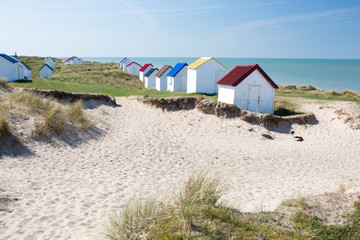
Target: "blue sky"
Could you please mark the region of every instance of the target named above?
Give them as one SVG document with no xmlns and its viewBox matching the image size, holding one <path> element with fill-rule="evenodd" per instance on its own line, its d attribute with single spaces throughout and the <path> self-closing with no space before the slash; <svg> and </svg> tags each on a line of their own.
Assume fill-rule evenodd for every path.
<svg viewBox="0 0 360 240">
<path fill-rule="evenodd" d="M 20 55 L 57 56 L 55 57 L 75 55 L 83 57 L 119 57 L 123 56 L 144 57 L 187 57 L 210 56 L 218 57 L 295 58 L 360 58 L 360 0 L 203 0 L 187 0 L 175 1 L 155 0 L 151 1 L 141 0 L 61 0 L 1 1 L 0 28 L 1 32 L 0 51 L 12 55 L 16 50 Z"/>
</svg>

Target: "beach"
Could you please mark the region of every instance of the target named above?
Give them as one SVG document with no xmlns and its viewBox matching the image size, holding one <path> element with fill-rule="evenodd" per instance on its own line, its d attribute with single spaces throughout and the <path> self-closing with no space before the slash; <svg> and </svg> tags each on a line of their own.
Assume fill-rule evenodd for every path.
<svg viewBox="0 0 360 240">
<path fill-rule="evenodd" d="M 165 198 L 178 191 L 193 171 L 206 169 L 212 172 L 217 172 L 225 178 L 228 191 L 221 200 L 228 205 L 244 212 L 270 211 L 275 209 L 285 200 L 300 195 L 304 196 L 338 191 L 340 185 L 360 186 L 359 145 L 360 131 L 352 129 L 346 121 L 346 115 L 339 115 L 336 111 L 342 109 L 356 117 L 360 111 L 358 104 L 350 102 L 332 102 L 316 100 L 300 100 L 302 111 L 315 113 L 318 123 L 312 124 L 285 126 L 270 131 L 261 126 L 248 123 L 240 119 L 226 119 L 201 113 L 196 110 L 180 111 L 165 111 L 147 106 L 131 98 L 116 98 L 117 106 L 98 105 L 92 102 L 87 103 L 87 112 L 94 116 L 97 122 L 98 133 L 79 140 L 66 139 L 47 142 L 39 142 L 31 141 L 25 144 L 29 151 L 19 156 L 6 155 L 0 158 L 0 193 L 18 199 L 7 206 L 7 211 L 0 211 L 0 239 L 91 239 L 99 235 L 102 224 L 106 223 L 108 216 L 117 211 L 130 199 L 148 197 Z M 304 141 L 297 142 L 294 135 L 303 137 Z M 267 139 L 261 134 L 269 134 L 273 139 Z M 291 135 L 290 130 L 296 133 Z"/>
</svg>

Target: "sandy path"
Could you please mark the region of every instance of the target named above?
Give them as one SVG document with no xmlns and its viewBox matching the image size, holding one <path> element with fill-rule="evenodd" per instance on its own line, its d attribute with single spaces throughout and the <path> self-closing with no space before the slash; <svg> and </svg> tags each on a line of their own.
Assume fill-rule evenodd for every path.
<svg viewBox="0 0 360 240">
<path fill-rule="evenodd" d="M 200 113 L 195 110 L 182 112 L 163 112 L 158 109 L 152 109 L 133 100 L 118 97 L 117 102 L 122 106 L 115 108 L 103 106 L 89 111 L 109 124 L 106 134 L 96 139 L 92 139 L 77 146 L 70 146 L 60 142 L 57 146 L 40 143 L 34 143 L 28 147 L 35 153 L 31 156 L 13 158 L 8 156 L 0 158 L 0 188 L 21 199 L 9 206 L 10 212 L 0 211 L 0 239 L 90 239 L 99 232 L 98 227 L 113 210 L 121 206 L 126 200 L 136 196 L 145 197 L 151 195 L 168 194 L 178 189 L 192 171 L 204 168 L 221 171 L 228 180 L 229 191 L 223 200 L 244 211 L 273 210 L 285 199 L 301 194 L 305 195 L 336 191 L 341 183 L 351 182 L 360 185 L 360 131 L 352 130 L 340 120 L 334 112 L 338 108 L 354 108 L 350 103 L 331 103 L 335 108 L 319 109 L 319 105 L 310 103 L 304 105 L 307 111 L 314 111 L 320 123 L 313 126 L 293 125 L 293 130 L 306 141 L 297 143 L 291 134 L 271 132 L 275 140 L 268 140 L 260 135 L 269 131 L 261 127 L 251 125 L 241 120 L 227 120 Z"/>
</svg>

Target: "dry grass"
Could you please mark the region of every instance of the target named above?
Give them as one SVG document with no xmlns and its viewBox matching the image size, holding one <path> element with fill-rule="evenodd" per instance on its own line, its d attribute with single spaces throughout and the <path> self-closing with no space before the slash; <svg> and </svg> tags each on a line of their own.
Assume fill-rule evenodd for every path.
<svg viewBox="0 0 360 240">
<path fill-rule="evenodd" d="M 310 99 L 329 100 L 353 101 L 360 103 L 360 96 L 357 92 L 349 90 L 345 90 L 340 92 L 334 91 L 327 91 L 318 89 L 312 85 L 306 86 L 302 85 L 298 87 L 295 85 L 280 85 L 278 90 L 277 88 L 276 93 L 277 96 L 296 97 L 301 97 Z"/>
<path fill-rule="evenodd" d="M 0 78 L 0 88 L 5 89 L 6 89 L 10 86 L 8 86 L 8 82 L 6 78 Z"/>
<path fill-rule="evenodd" d="M 351 215 L 349 224 L 338 226 L 326 225 L 315 215 L 308 213 L 308 199 L 300 195 L 295 199 L 287 201 L 282 204 L 292 206 L 294 210 L 285 222 L 284 215 L 278 211 L 258 214 L 244 214 L 217 203 L 224 192 L 222 179 L 217 176 L 209 177 L 208 172 L 204 171 L 190 176 L 182 191 L 166 202 L 159 202 L 152 200 L 128 202 L 118 214 L 111 215 L 100 238 L 115 240 L 132 239 L 247 239 L 357 239 L 360 232 L 360 201 L 355 203 L 355 213 Z"/>
<path fill-rule="evenodd" d="M 39 95 L 33 93 L 20 91 L 16 91 L 14 92 L 4 93 L 0 95 L 0 111 L 1 115 L 0 120 L 0 136 L 5 136 L 12 132 L 17 133 L 11 130 L 13 126 L 8 122 L 20 122 L 16 120 L 20 118 L 23 119 L 20 123 L 24 124 L 24 119 L 26 120 L 32 117 L 36 119 L 32 126 L 27 126 L 34 129 L 32 136 L 47 135 L 55 133 L 55 134 L 59 134 L 67 129 L 71 129 L 78 130 L 76 129 L 87 130 L 92 127 L 92 124 L 88 117 L 83 110 L 81 101 L 68 106 L 60 104 L 58 102 L 48 99 L 46 99 Z"/>
<path fill-rule="evenodd" d="M 303 114 L 303 112 L 299 111 L 299 109 L 298 105 L 293 102 L 295 101 L 280 100 L 276 99 L 274 105 L 274 115 L 281 116 L 288 116 L 300 114 Z"/>
<path fill-rule="evenodd" d="M 6 116 L 3 116 L 1 112 L 0 111 L 1 116 L 0 114 L 0 138 L 3 137 L 11 135 L 10 126 L 9 122 Z"/>
<path fill-rule="evenodd" d="M 299 208 L 303 210 L 306 210 L 304 209 L 308 208 L 308 197 L 304 196 L 300 194 L 299 193 L 297 197 L 293 199 L 289 199 L 283 202 L 282 201 L 282 205 L 286 206 L 287 207 L 292 207 Z"/>
<path fill-rule="evenodd" d="M 170 219 L 174 220 L 179 223 L 176 230 L 184 233 L 188 232 L 192 223 L 200 212 L 207 208 L 216 206 L 219 199 L 222 195 L 224 191 L 222 178 L 217 176 L 210 178 L 207 171 L 200 171 L 202 172 L 193 173 L 189 178 L 183 190 L 172 199 L 166 202 L 159 202 L 152 200 L 139 201 L 139 200 L 132 201 L 125 205 L 119 214 L 115 214 L 109 218 L 109 223 L 105 227 L 103 235 L 107 239 L 115 240 L 118 239 L 140 239 L 145 236 L 149 237 L 152 234 L 156 234 L 152 229 L 148 229 L 153 227 L 152 223 L 159 224 Z"/>
</svg>

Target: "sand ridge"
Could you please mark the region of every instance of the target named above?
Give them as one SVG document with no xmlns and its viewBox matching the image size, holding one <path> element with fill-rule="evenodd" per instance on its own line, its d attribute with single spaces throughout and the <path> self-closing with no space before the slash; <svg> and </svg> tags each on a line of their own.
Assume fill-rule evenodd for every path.
<svg viewBox="0 0 360 240">
<path fill-rule="evenodd" d="M 50 144 L 36 142 L 28 143 L 33 155 L 15 157 L 5 156 L 0 159 L 0 188 L 7 194 L 18 197 L 19 201 L 11 203 L 8 212 L 0 211 L 0 239 L 90 239 L 99 233 L 99 224 L 105 221 L 111 212 L 119 208 L 128 200 L 136 196 L 140 197 L 168 195 L 177 190 L 193 170 L 208 169 L 221 172 L 227 179 L 229 191 L 221 200 L 243 211 L 273 210 L 284 200 L 295 196 L 300 193 L 304 195 L 317 194 L 336 191 L 341 183 L 351 183 L 360 185 L 360 147 L 360 131 L 352 130 L 342 119 L 338 119 L 334 109 L 358 110 L 351 102 L 331 102 L 321 109 L 319 104 L 310 101 L 303 104 L 304 110 L 315 113 L 319 123 L 315 125 L 294 125 L 282 128 L 277 132 L 271 132 L 260 126 L 252 125 L 239 119 L 222 119 L 212 115 L 205 115 L 195 110 L 174 112 L 166 112 L 146 106 L 136 101 L 125 98 L 116 98 L 119 107 L 100 106 L 87 110 L 106 124 L 99 123 L 99 127 L 107 133 L 96 138 L 91 138 L 76 146 L 62 142 Z M 298 143 L 289 132 L 290 128 L 306 140 Z M 275 140 L 269 140 L 260 135 L 264 133 L 270 134 Z"/>
</svg>

